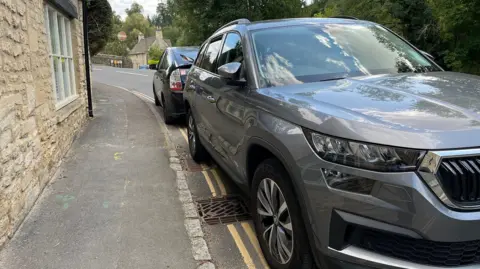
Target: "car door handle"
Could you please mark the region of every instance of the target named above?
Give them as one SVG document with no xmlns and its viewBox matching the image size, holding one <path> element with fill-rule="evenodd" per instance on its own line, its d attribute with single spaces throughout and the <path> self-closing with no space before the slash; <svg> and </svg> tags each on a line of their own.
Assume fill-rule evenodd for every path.
<svg viewBox="0 0 480 269">
<path fill-rule="evenodd" d="M 209 102 L 213 103 L 216 102 L 216 99 L 212 96 L 207 96 L 205 97 Z"/>
</svg>

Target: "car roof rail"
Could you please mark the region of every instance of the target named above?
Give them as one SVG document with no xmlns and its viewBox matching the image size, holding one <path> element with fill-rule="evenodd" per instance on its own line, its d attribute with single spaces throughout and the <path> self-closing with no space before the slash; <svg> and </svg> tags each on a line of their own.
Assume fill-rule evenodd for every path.
<svg viewBox="0 0 480 269">
<path fill-rule="evenodd" d="M 340 15 L 338 16 L 333 16 L 328 18 L 346 19 L 359 20 L 358 18 L 351 16 L 346 16 Z"/>
<path fill-rule="evenodd" d="M 215 31 L 214 34 L 218 32 L 222 29 L 232 25 L 241 24 L 246 24 L 250 23 L 250 20 L 243 18 L 239 19 L 238 19 L 230 22 L 224 25 Z"/>
</svg>

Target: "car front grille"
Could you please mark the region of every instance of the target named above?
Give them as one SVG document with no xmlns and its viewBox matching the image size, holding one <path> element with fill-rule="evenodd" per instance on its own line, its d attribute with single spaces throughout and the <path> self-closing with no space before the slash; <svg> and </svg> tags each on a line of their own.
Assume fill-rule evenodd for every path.
<svg viewBox="0 0 480 269">
<path fill-rule="evenodd" d="M 465 157 L 463 158 L 452 158 L 442 159 L 437 172 L 437 177 L 446 195 L 453 201 L 464 204 L 477 204 L 480 200 L 480 157 Z"/>
<path fill-rule="evenodd" d="M 350 238 L 350 244 L 374 252 L 384 255 L 421 264 L 434 266 L 451 267 L 474 264 L 480 263 L 480 240 L 460 242 L 438 242 L 421 239 L 410 238 L 410 237 L 358 227 Z"/>
</svg>

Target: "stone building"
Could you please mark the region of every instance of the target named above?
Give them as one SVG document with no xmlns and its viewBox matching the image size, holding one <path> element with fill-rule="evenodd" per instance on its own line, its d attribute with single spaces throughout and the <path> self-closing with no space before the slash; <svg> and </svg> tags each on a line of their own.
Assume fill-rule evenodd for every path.
<svg viewBox="0 0 480 269">
<path fill-rule="evenodd" d="M 70 146 L 74 138 L 87 119 L 86 85 L 85 78 L 81 0 L 9 0 L 0 2 L 0 247 L 4 244 L 13 234 L 55 172 L 58 165 Z"/>
<path fill-rule="evenodd" d="M 151 47 L 156 46 L 163 50 L 172 45 L 170 39 L 163 39 L 163 33 L 161 29 L 156 29 L 156 36 L 144 38 L 142 34 L 139 35 L 137 44 L 134 47 L 129 53 L 129 57 L 132 61 L 133 65 L 133 68 L 138 69 L 142 65 L 147 65 L 148 61 L 148 51 Z"/>
</svg>

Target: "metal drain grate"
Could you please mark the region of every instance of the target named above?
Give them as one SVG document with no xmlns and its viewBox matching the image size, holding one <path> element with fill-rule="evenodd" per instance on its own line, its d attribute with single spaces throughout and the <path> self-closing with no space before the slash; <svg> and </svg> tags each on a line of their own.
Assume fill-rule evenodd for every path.
<svg viewBox="0 0 480 269">
<path fill-rule="evenodd" d="M 242 198 L 238 196 L 225 196 L 221 197 L 217 197 L 201 200 L 196 201 L 197 205 L 197 209 L 200 216 L 206 223 L 210 225 L 219 224 L 224 224 L 236 222 L 250 219 L 250 215 L 247 207 L 244 202 Z"/>
</svg>

